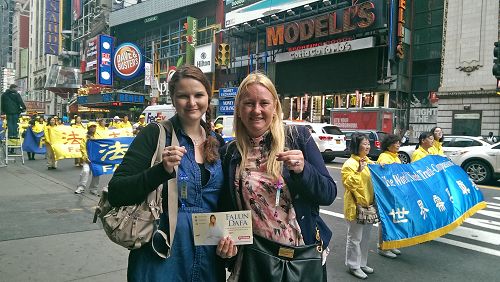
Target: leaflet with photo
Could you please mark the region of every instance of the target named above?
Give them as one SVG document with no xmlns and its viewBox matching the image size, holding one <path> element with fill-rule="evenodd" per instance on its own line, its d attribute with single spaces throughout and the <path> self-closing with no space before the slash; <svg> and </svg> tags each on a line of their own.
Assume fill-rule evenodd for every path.
<svg viewBox="0 0 500 282">
<path fill-rule="evenodd" d="M 192 214 L 194 240 L 195 246 L 204 245 L 217 245 L 222 238 L 229 236 L 234 241 L 236 245 L 244 245 L 253 243 L 252 221 L 251 214 L 251 210 L 240 211 L 209 213 L 202 213 Z"/>
</svg>

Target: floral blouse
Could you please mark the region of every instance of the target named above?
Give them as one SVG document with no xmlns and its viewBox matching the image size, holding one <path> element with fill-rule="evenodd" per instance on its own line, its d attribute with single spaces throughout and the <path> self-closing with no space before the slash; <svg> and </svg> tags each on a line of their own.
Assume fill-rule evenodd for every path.
<svg viewBox="0 0 500 282">
<path fill-rule="evenodd" d="M 236 176 L 235 183 L 238 205 L 244 209 L 248 209 L 252 210 L 252 221 L 254 234 L 285 245 L 295 246 L 304 245 L 299 224 L 296 218 L 296 214 L 292 204 L 291 194 L 282 177 L 278 181 L 274 181 L 267 173 L 267 162 L 269 154 L 269 149 L 264 140 L 267 133 L 260 137 L 251 139 L 252 146 L 249 150 L 247 160 L 247 164 L 240 174 Z M 277 188 L 280 184 L 281 188 L 278 205 L 276 205 Z M 240 203 L 243 198 L 244 206 Z"/>
</svg>

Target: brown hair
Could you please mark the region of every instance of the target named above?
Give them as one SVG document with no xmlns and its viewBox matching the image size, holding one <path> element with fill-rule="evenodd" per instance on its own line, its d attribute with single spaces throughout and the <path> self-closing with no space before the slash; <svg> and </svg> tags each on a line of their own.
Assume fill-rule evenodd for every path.
<svg viewBox="0 0 500 282">
<path fill-rule="evenodd" d="M 204 87 L 208 95 L 208 107 L 205 116 L 206 121 L 201 120 L 201 125 L 204 129 L 206 134 L 206 140 L 204 144 L 204 160 L 210 163 L 212 163 L 219 159 L 218 149 L 219 147 L 219 143 L 217 139 L 211 135 L 211 113 L 210 104 L 212 97 L 212 92 L 210 83 L 208 79 L 202 71 L 198 67 L 191 65 L 184 65 L 176 70 L 176 71 L 172 76 L 168 84 L 169 90 L 169 94 L 173 102 L 177 86 L 180 80 L 187 78 L 195 79 L 201 83 Z"/>
</svg>

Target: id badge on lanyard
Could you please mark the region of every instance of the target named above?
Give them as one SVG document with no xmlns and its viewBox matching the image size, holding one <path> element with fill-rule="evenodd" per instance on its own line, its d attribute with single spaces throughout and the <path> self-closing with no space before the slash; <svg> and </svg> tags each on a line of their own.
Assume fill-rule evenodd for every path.
<svg viewBox="0 0 500 282">
<path fill-rule="evenodd" d="M 188 176 L 183 173 L 181 173 L 178 179 L 178 184 L 180 188 L 180 196 L 182 205 L 184 208 L 186 202 L 188 198 Z"/>
</svg>

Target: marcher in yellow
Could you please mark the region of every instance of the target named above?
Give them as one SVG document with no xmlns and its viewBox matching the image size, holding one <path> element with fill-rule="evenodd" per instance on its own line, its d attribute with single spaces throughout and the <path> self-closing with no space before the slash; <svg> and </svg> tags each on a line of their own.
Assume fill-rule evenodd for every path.
<svg viewBox="0 0 500 282">
<path fill-rule="evenodd" d="M 352 136 L 350 147 L 352 155 L 343 165 L 341 171 L 342 182 L 345 189 L 344 198 L 344 216 L 347 222 L 347 238 L 345 263 L 352 275 L 360 279 L 366 279 L 368 274 L 375 272 L 371 267 L 367 266 L 367 259 L 369 247 L 369 243 L 372 224 L 368 223 L 364 224 L 358 223 L 357 218 L 357 214 L 358 206 L 366 208 L 373 206 L 374 200 L 374 192 L 370 177 L 370 172 L 367 165 L 374 163 L 367 157 L 370 150 L 370 143 L 367 135 L 355 133 Z"/>
<path fill-rule="evenodd" d="M 33 132 L 36 134 L 41 132 L 44 131 L 45 127 L 45 123 L 43 117 L 41 116 L 37 116 L 36 119 L 36 121 L 33 127 Z"/>
<path fill-rule="evenodd" d="M 126 115 L 124 115 L 123 118 L 123 120 L 120 125 L 120 128 L 133 129 L 133 127 L 129 120 L 128 116 Z"/>
<path fill-rule="evenodd" d="M 432 155 L 435 154 L 433 150 L 431 150 L 434 140 L 432 133 L 428 132 L 422 132 L 419 136 L 418 141 L 419 139 L 419 144 L 416 145 L 416 149 L 413 153 L 411 159 L 412 163 L 423 158 L 428 155 Z"/>
<path fill-rule="evenodd" d="M 433 153 L 431 154 L 445 156 L 443 149 L 442 144 L 444 138 L 442 130 L 443 129 L 439 127 L 435 127 L 430 130 L 430 131 L 433 136 L 434 140 L 432 147 L 428 150 Z"/>
<path fill-rule="evenodd" d="M 111 122 L 110 123 L 108 127 L 110 129 L 117 129 L 121 128 L 121 122 L 119 116 L 115 116 Z"/>
<path fill-rule="evenodd" d="M 47 124 L 44 129 L 45 142 L 46 146 L 47 156 L 46 154 L 47 160 L 47 166 L 49 170 L 58 168 L 57 167 L 57 162 L 55 159 L 55 155 L 51 145 L 50 133 L 53 128 L 57 126 L 56 119 L 55 117 L 50 117 L 47 122 Z"/>
<path fill-rule="evenodd" d="M 76 194 L 80 194 L 84 193 L 88 179 L 91 173 L 90 168 L 90 161 L 88 157 L 87 150 L 87 141 L 91 139 L 95 139 L 95 136 L 97 124 L 91 122 L 88 126 L 88 130 L 85 138 L 80 141 L 80 149 L 82 153 L 82 157 L 83 163 L 79 183 L 74 193 Z M 92 175 L 91 182 L 89 188 L 91 194 L 98 196 L 98 188 L 100 177 Z"/>
<path fill-rule="evenodd" d="M 99 138 L 105 138 L 109 135 L 107 133 L 108 129 L 105 124 L 105 120 L 102 118 L 97 120 L 99 121 L 98 122 L 96 130 L 96 134 L 98 137 Z"/>
<path fill-rule="evenodd" d="M 83 125 L 81 117 L 77 115 L 76 114 L 74 120 L 73 118 L 73 123 L 71 126 L 71 127 L 81 129 L 86 130 L 86 129 L 85 125 Z M 82 167 L 83 165 L 83 159 L 81 158 L 75 158 L 74 161 L 74 166 L 78 167 Z"/>
<path fill-rule="evenodd" d="M 147 123 L 145 121 L 145 117 L 144 115 L 140 115 L 139 117 L 139 121 L 133 125 L 134 135 L 138 135 L 137 134 L 140 129 L 137 128 L 143 128 L 147 126 Z"/>
<path fill-rule="evenodd" d="M 382 141 L 381 148 L 382 146 L 383 153 L 380 154 L 378 158 L 377 163 L 383 166 L 387 164 L 391 164 L 396 163 L 400 164 L 401 162 L 398 156 L 398 152 L 401 145 L 400 139 L 397 135 L 389 134 Z M 384 250 L 380 249 L 380 245 L 377 251 L 379 255 L 389 258 L 395 258 L 402 253 L 399 249 Z M 382 236 L 381 225 L 379 225 L 379 242 L 383 241 L 382 240 Z"/>
</svg>

